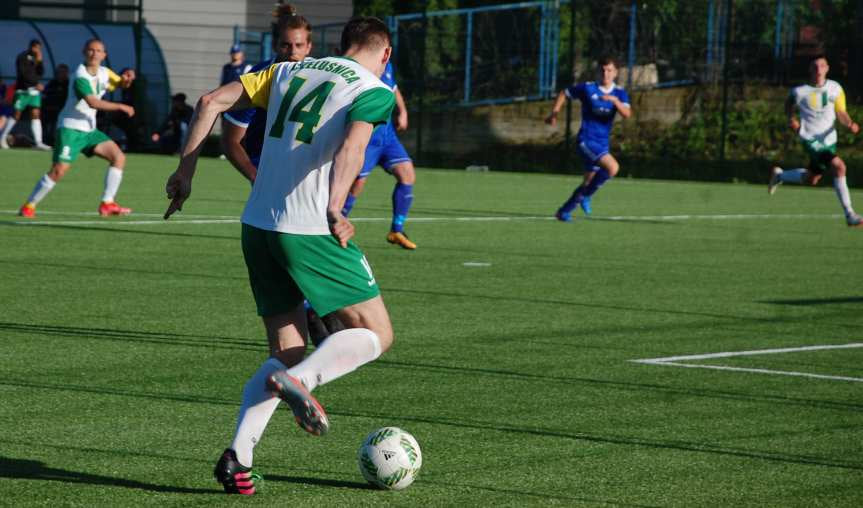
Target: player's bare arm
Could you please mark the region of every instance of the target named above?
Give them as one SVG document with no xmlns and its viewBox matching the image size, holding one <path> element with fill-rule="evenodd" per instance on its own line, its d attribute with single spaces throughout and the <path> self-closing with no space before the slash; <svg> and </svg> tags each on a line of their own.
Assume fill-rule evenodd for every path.
<svg viewBox="0 0 863 508">
<path fill-rule="evenodd" d="M 795 113 L 795 105 L 793 97 L 789 96 L 785 102 L 785 108 L 786 116 L 788 119 L 788 125 L 791 130 L 796 133 L 800 130 L 800 124 L 798 119 Z"/>
<path fill-rule="evenodd" d="M 557 117 L 560 111 L 565 103 L 567 98 L 565 91 L 561 90 L 558 95 L 556 99 L 551 112 L 545 120 L 546 123 L 552 126 L 556 126 L 557 121 Z"/>
<path fill-rule="evenodd" d="M 847 112 L 848 111 L 837 111 L 836 114 L 837 118 L 841 124 L 849 129 L 852 133 L 856 135 L 860 129 L 859 124 L 853 121 L 853 120 Z"/>
<path fill-rule="evenodd" d="M 397 108 L 396 122 L 395 124 L 397 131 L 401 132 L 406 130 L 408 127 L 408 113 L 405 101 L 401 93 L 397 87 L 394 91 L 396 110 Z"/>
<path fill-rule="evenodd" d="M 114 111 L 121 111 L 131 118 L 136 113 L 133 107 L 125 104 L 108 101 L 101 99 L 94 95 L 88 95 L 84 97 L 84 101 L 92 108 L 97 110 L 109 112 Z"/>
<path fill-rule="evenodd" d="M 617 97 L 613 95 L 608 94 L 601 97 L 601 98 L 612 103 L 623 118 L 629 118 L 632 113 L 630 105 L 624 103 Z"/>
<path fill-rule="evenodd" d="M 246 178 L 251 182 L 255 181 L 257 171 L 244 147 L 242 145 L 242 141 L 246 133 L 246 129 L 238 125 L 234 125 L 229 121 L 224 121 L 223 130 L 221 137 L 221 147 L 225 155 L 231 164 Z"/>
<path fill-rule="evenodd" d="M 327 214 L 331 232 L 338 240 L 342 247 L 346 247 L 348 241 L 354 234 L 354 226 L 342 215 L 341 211 L 351 186 L 358 176 L 363 164 L 365 151 L 373 130 L 373 124 L 358 121 L 349 123 L 345 140 L 336 152 L 331 172 L 330 189 L 330 195 Z"/>
<path fill-rule="evenodd" d="M 182 205 L 191 193 L 191 182 L 194 176 L 197 160 L 206 139 L 220 114 L 233 109 L 246 109 L 251 107 L 251 100 L 240 82 L 231 82 L 201 97 L 197 104 L 190 124 L 187 142 L 183 150 L 177 170 L 169 177 L 166 187 L 167 197 L 172 200 L 164 215 L 164 219 L 168 219 L 173 213 L 182 209 Z"/>
</svg>

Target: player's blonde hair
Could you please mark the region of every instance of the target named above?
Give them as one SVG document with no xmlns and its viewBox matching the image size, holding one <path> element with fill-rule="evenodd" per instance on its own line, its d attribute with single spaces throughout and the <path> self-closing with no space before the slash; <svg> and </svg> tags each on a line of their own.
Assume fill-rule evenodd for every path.
<svg viewBox="0 0 863 508">
<path fill-rule="evenodd" d="M 284 30 L 295 29 L 303 29 L 307 31 L 307 37 L 309 42 L 311 42 L 312 27 L 306 18 L 298 14 L 297 10 L 292 4 L 280 2 L 275 5 L 272 15 L 274 19 L 271 25 L 272 29 L 272 38 L 274 42 L 278 40 L 279 36 Z"/>
</svg>

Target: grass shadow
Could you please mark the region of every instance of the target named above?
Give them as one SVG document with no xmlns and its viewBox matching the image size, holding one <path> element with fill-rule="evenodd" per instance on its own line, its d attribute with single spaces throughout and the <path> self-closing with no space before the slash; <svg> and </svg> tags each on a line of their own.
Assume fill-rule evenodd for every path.
<svg viewBox="0 0 863 508">
<path fill-rule="evenodd" d="M 805 306 L 828 305 L 856 303 L 863 303 L 863 296 L 851 296 L 847 297 L 838 297 L 814 299 L 786 299 L 764 300 L 758 301 L 755 303 L 763 303 L 779 305 Z"/>
<path fill-rule="evenodd" d="M 0 478 L 31 480 L 54 481 L 76 484 L 85 484 L 143 490 L 162 493 L 197 494 L 220 494 L 222 490 L 162 485 L 121 478 L 93 474 L 50 467 L 39 461 L 12 458 L 0 456 Z"/>
<path fill-rule="evenodd" d="M 202 335 L 180 334 L 173 333 L 86 327 L 60 326 L 56 325 L 7 322 L 0 322 L 0 330 L 10 331 L 41 336 L 76 337 L 87 339 L 158 344 L 165 344 L 192 347 L 204 347 L 216 349 L 239 350 L 261 352 L 265 350 L 265 343 L 251 339 Z"/>
<path fill-rule="evenodd" d="M 221 240 L 229 240 L 237 243 L 239 249 L 239 234 L 228 236 L 211 235 L 161 231 L 150 231 L 139 229 L 125 229 L 114 227 L 112 223 L 106 223 L 107 227 L 97 226 L 70 225 L 62 224 L 42 224 L 35 222 L 31 224 L 23 225 L 8 221 L 0 221 L 0 226 L 13 227 L 35 227 L 57 229 L 67 231 L 77 231 L 114 234 L 119 233 L 138 235 L 146 235 L 167 237 L 199 238 Z M 120 221 L 113 224 L 122 224 Z"/>
</svg>

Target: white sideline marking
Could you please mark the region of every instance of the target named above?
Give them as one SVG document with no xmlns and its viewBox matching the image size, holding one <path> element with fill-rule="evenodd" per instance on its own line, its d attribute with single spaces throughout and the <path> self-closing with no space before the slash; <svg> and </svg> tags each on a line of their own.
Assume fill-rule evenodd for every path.
<svg viewBox="0 0 863 508">
<path fill-rule="evenodd" d="M 154 217 L 158 220 L 65 220 L 43 221 L 33 219 L 12 221 L 13 224 L 37 226 L 42 225 L 145 225 L 168 224 L 230 224 L 239 222 L 239 217 L 218 215 L 187 215 L 177 216 L 167 221 L 161 220 L 162 214 L 142 213 L 134 213 L 135 217 Z M 631 221 L 675 221 L 698 220 L 743 220 L 766 219 L 832 219 L 841 218 L 842 214 L 727 214 L 705 215 L 688 215 L 622 216 L 598 216 L 594 219 L 580 219 L 587 220 Z M 473 222 L 545 221 L 552 221 L 556 218 L 552 216 L 473 216 L 471 217 L 413 217 L 408 220 L 412 223 Z M 91 217 L 97 214 L 93 212 L 46 212 L 39 211 L 40 215 L 58 215 Z M 350 220 L 354 222 L 391 222 L 391 217 L 358 217 Z M 0 214 L 17 214 L 18 210 L 0 210 Z"/>
<path fill-rule="evenodd" d="M 465 262 L 464 261 L 463 266 L 468 267 L 488 267 L 492 266 L 492 264 L 487 262 Z"/>
<path fill-rule="evenodd" d="M 697 368 L 779 375 L 857 382 L 863 382 L 863 378 L 815 374 L 802 372 L 752 368 L 734 367 L 719 365 L 682 363 L 687 361 L 740 356 L 750 356 L 770 354 L 778 354 L 795 352 L 840 349 L 863 348 L 863 343 L 848 343 L 850 344 L 814 346 L 730 352 L 723 352 L 693 355 L 675 356 L 659 358 L 629 360 L 634 363 L 692 368 Z"/>
</svg>

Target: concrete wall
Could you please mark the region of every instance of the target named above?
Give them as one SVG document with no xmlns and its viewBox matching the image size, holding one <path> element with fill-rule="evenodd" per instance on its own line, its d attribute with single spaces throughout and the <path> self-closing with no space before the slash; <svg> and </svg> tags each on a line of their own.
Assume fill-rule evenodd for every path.
<svg viewBox="0 0 863 508">
<path fill-rule="evenodd" d="M 502 105 L 423 112 L 423 153 L 444 153 L 456 156 L 474 153 L 492 146 L 509 145 L 552 145 L 563 141 L 565 130 L 565 111 L 561 111 L 557 128 L 553 128 L 545 124 L 544 120 L 551 110 L 554 101 L 538 101 Z M 671 88 L 632 93 L 631 98 L 633 109 L 636 113 L 629 122 L 657 122 L 662 125 L 668 125 L 681 119 L 688 92 L 687 88 Z M 400 137 L 410 152 L 416 150 L 417 138 L 417 127 L 420 121 L 420 115 L 414 112 L 409 121 L 410 129 Z M 581 127 L 579 102 L 573 102 L 571 128 L 573 135 Z"/>
</svg>

